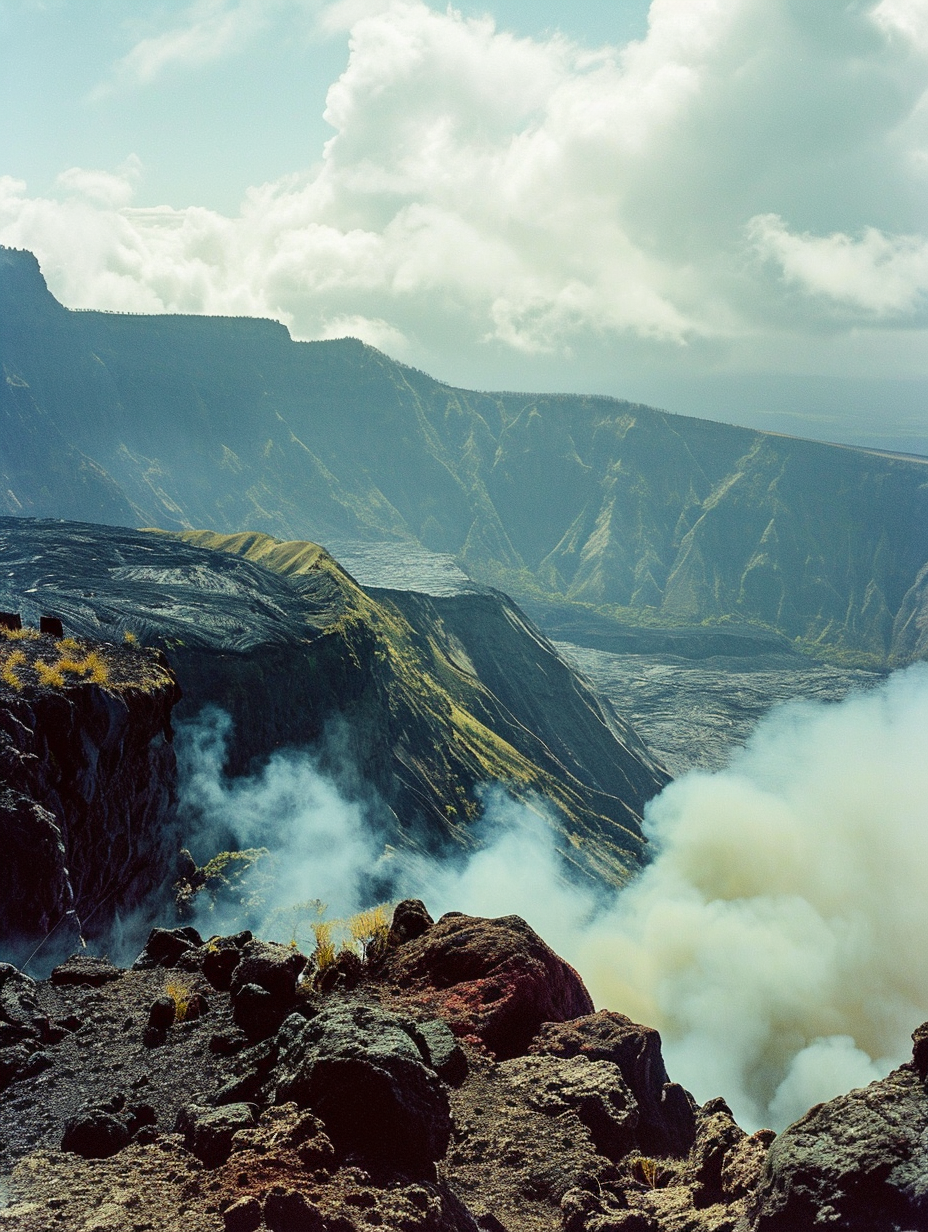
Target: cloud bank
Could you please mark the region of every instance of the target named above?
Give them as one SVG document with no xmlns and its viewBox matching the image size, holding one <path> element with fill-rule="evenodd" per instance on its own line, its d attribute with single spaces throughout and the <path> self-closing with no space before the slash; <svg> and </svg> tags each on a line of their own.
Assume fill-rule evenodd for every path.
<svg viewBox="0 0 928 1232">
<path fill-rule="evenodd" d="M 903 332 L 915 348 L 925 329 L 928 280 L 928 39 L 921 0 L 884 0 L 875 7 L 835 0 L 652 0 L 647 37 L 623 46 L 586 49 L 560 36 L 529 40 L 417 0 L 344 0 L 320 10 L 320 25 L 349 33 L 349 63 L 328 92 L 326 118 L 335 131 L 315 166 L 248 190 L 235 218 L 195 205 L 182 209 L 131 205 L 139 172 L 64 171 L 58 196 L 36 197 L 21 180 L 0 178 L 0 242 L 35 249 L 57 294 L 72 307 L 275 315 L 303 339 L 349 331 L 428 367 L 464 352 L 530 357 L 604 353 L 618 344 L 642 354 L 779 355 L 781 363 L 801 362 L 812 336 L 860 338 L 860 331 Z M 114 70 L 121 81 L 154 82 L 169 66 L 189 68 L 241 48 L 272 12 L 306 9 L 269 0 L 198 0 L 180 26 L 139 43 Z"/>
<path fill-rule="evenodd" d="M 259 778 L 228 782 L 221 777 L 223 725 L 211 720 L 188 748 L 188 786 L 207 821 L 232 826 L 243 843 L 276 843 L 284 876 L 264 916 L 309 898 L 321 898 L 342 915 L 370 904 L 374 887 L 423 898 L 434 915 L 451 909 L 482 915 L 520 914 L 580 970 L 599 1008 L 611 1008 L 661 1029 L 669 1072 L 702 1100 L 723 1093 L 743 1125 L 783 1127 L 815 1103 L 879 1077 L 911 1054 L 910 1032 L 928 1016 L 928 801 L 928 763 L 923 752 L 928 726 L 928 667 L 920 665 L 892 677 L 885 685 L 837 704 L 794 703 L 772 712 L 722 773 L 690 773 L 668 786 L 647 811 L 656 858 L 634 883 L 617 895 L 600 899 L 568 882 L 540 812 L 489 790 L 482 825 L 483 848 L 464 861 L 442 862 L 387 853 L 358 806 L 345 801 L 305 754 L 277 755 Z"/>
</svg>

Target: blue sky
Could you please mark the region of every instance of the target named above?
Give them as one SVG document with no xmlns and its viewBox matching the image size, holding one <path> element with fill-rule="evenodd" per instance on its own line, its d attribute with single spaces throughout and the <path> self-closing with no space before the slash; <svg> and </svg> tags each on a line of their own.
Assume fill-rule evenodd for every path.
<svg viewBox="0 0 928 1232">
<path fill-rule="evenodd" d="M 645 0 L 432 5 L 416 0 L 0 0 L 0 242 L 34 249 L 58 298 L 74 307 L 261 314 L 283 319 L 299 339 L 353 334 L 445 379 L 470 386 L 605 391 L 694 413 L 814 436 L 928 451 L 928 3 L 924 0 Z"/>
</svg>

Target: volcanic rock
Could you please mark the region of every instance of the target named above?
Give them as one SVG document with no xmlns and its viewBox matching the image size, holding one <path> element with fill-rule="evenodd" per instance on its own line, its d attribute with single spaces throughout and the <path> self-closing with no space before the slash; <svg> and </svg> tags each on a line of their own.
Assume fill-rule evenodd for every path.
<svg viewBox="0 0 928 1232">
<path fill-rule="evenodd" d="M 591 1013 L 593 1006 L 586 988 L 573 968 L 553 952 L 525 921 L 516 915 L 489 919 L 452 913 L 444 916 L 421 936 L 404 944 L 387 960 L 386 977 L 400 987 L 421 991 L 458 1034 L 480 1041 L 501 1060 L 523 1054 L 542 1022 L 559 1022 Z"/>
<path fill-rule="evenodd" d="M 571 1107 L 589 1131 L 596 1149 L 612 1160 L 620 1159 L 635 1147 L 639 1116 L 635 1099 L 627 1086 L 617 1065 L 608 1061 L 593 1061 L 578 1055 L 568 1059 L 551 1056 L 522 1057 L 503 1062 L 499 1072 L 506 1082 L 518 1089 L 529 1104 L 550 1115 L 556 1115 Z"/>
<path fill-rule="evenodd" d="M 928 1228 L 928 1095 L 923 1077 L 911 1062 L 866 1087 L 814 1107 L 773 1141 L 752 1204 L 751 1232 L 794 1232 L 801 1228 L 833 1227 L 844 1232 L 911 1232 Z M 925 1027 L 916 1032 L 916 1047 L 925 1036 Z"/>
<path fill-rule="evenodd" d="M 447 1094 L 416 1040 L 415 1027 L 405 1019 L 370 1005 L 336 1005 L 308 1020 L 293 1014 L 278 1033 L 277 1100 L 292 1100 L 320 1116 L 336 1149 L 423 1170 L 446 1153 L 452 1127 Z"/>
<path fill-rule="evenodd" d="M 655 1029 L 637 1024 L 624 1015 L 610 1011 L 601 1011 L 567 1022 L 544 1022 L 526 1051 L 533 1055 L 550 1055 L 562 1057 L 584 1056 L 593 1061 L 610 1061 L 617 1065 L 638 1106 L 639 1118 L 637 1138 L 641 1150 L 650 1155 L 686 1155 L 693 1143 L 695 1135 L 694 1103 L 682 1088 L 669 1081 L 662 1057 L 660 1035 Z"/>
</svg>

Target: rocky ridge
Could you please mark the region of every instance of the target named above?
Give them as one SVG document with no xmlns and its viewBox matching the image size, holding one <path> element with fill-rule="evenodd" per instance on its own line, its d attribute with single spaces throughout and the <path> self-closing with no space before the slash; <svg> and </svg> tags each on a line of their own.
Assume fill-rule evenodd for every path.
<svg viewBox="0 0 928 1232">
<path fill-rule="evenodd" d="M 783 1133 L 741 1131 L 722 1097 L 700 1106 L 665 1074 L 658 1033 L 615 1012 L 594 1012 L 581 979 L 518 916 L 491 920 L 450 913 L 435 923 L 419 901 L 406 901 L 365 949 L 324 960 L 242 934 L 205 940 L 193 929 L 155 929 L 131 970 L 119 969 L 103 958 L 73 957 L 38 984 L 9 964 L 0 967 L 0 1160 L 8 1191 L 0 1191 L 0 1226 L 35 1232 L 64 1228 L 213 1232 L 366 1232 L 374 1227 L 409 1232 L 795 1232 L 827 1227 L 852 1232 L 915 1232 L 927 1228 L 928 1024 L 916 1031 L 913 1060 L 879 1082 L 815 1108 Z"/>
</svg>

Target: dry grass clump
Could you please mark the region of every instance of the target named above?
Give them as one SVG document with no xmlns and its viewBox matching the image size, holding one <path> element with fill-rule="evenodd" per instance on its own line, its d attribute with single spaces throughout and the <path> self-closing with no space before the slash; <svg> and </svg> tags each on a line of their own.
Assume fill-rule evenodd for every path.
<svg viewBox="0 0 928 1232">
<path fill-rule="evenodd" d="M 335 963 L 338 957 L 343 954 L 352 955 L 366 965 L 374 963 L 384 954 L 392 916 L 392 904 L 386 903 L 362 911 L 346 919 L 320 920 L 312 925 L 315 942 L 315 947 L 312 956 L 318 976 L 322 974 Z"/>
<path fill-rule="evenodd" d="M 83 684 L 90 684 L 115 690 L 134 688 L 146 690 L 164 687 L 171 678 L 156 654 L 137 645 L 133 634 L 120 646 L 72 637 L 57 639 L 28 627 L 17 630 L 0 629 L 0 681 L 12 690 L 59 690 Z"/>
<path fill-rule="evenodd" d="M 165 995 L 171 998 L 174 1004 L 176 1021 L 182 1021 L 187 1017 L 196 994 L 190 986 L 180 981 L 170 981 L 165 986 Z"/>
</svg>

